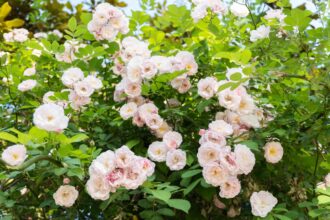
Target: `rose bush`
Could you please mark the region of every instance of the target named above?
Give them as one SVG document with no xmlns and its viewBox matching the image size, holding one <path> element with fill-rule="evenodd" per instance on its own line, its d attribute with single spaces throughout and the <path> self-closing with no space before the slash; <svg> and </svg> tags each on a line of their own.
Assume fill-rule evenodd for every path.
<svg viewBox="0 0 330 220">
<path fill-rule="evenodd" d="M 211 219 L 231 217 L 237 219 L 330 219 L 330 182 L 329 177 L 330 109 L 329 38 L 330 28 L 327 2 L 309 3 L 295 9 L 287 0 L 255 1 L 252 5 L 247 1 L 194 0 L 185 6 L 160 4 L 150 1 L 141 1 L 142 11 L 133 11 L 129 17 L 118 8 L 108 3 L 99 4 L 89 11 L 81 12 L 78 19 L 71 17 L 63 34 L 57 31 L 32 33 L 23 28 L 11 30 L 3 34 L 1 45 L 1 126 L 0 217 L 6 219 Z"/>
</svg>

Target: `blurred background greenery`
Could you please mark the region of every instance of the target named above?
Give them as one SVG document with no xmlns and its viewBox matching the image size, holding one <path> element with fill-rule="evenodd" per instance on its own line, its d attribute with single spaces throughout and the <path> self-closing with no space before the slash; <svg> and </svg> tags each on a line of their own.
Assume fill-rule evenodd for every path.
<svg viewBox="0 0 330 220">
<path fill-rule="evenodd" d="M 74 15 L 78 20 L 83 11 L 90 10 L 94 8 L 98 4 L 102 2 L 108 2 L 119 7 L 126 7 L 127 5 L 124 1 L 118 0 L 107 0 L 103 1 L 93 0 L 69 1 L 51 0 L 0 0 L 1 9 L 0 10 L 0 31 L 2 32 L 9 28 L 16 27 L 23 27 L 33 32 L 44 32 L 56 29 L 63 30 L 66 28 L 67 21 Z"/>
</svg>

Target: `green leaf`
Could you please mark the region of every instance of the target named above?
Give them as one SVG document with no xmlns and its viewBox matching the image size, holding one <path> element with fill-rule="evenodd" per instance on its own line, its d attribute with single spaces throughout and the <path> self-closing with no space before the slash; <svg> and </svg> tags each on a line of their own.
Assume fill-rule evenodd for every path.
<svg viewBox="0 0 330 220">
<path fill-rule="evenodd" d="M 183 178 L 188 178 L 196 175 L 202 172 L 202 170 L 201 169 L 198 169 L 194 170 L 189 170 L 185 172 L 180 176 Z"/>
<path fill-rule="evenodd" d="M 176 71 L 172 73 L 165 73 L 160 75 L 155 78 L 155 81 L 160 82 L 168 82 L 181 75 L 187 71 L 185 70 L 181 70 L 183 71 Z"/>
<path fill-rule="evenodd" d="M 152 190 L 150 191 L 152 195 L 158 199 L 162 200 L 163 201 L 168 202 L 171 197 L 171 193 L 167 191 L 163 190 Z"/>
<path fill-rule="evenodd" d="M 181 210 L 188 214 L 189 210 L 191 207 L 191 205 L 189 201 L 182 199 L 169 199 L 167 203 L 169 206 L 179 210 Z"/>
<path fill-rule="evenodd" d="M 77 22 L 75 17 L 71 17 L 68 22 L 68 27 L 70 31 L 74 32 L 75 31 L 77 26 Z"/>
<path fill-rule="evenodd" d="M 111 42 L 108 44 L 108 48 L 106 48 L 106 50 L 109 54 L 113 54 L 120 49 L 119 44 L 115 42 Z"/>
<path fill-rule="evenodd" d="M 241 65 L 247 64 L 251 58 L 252 54 L 250 50 L 248 49 L 241 49 L 241 50 L 234 52 L 221 52 L 217 53 L 214 57 L 216 59 L 225 58 L 230 60 L 230 61 L 235 63 Z"/>
<path fill-rule="evenodd" d="M 309 25 L 312 19 L 309 17 L 307 17 L 311 15 L 311 12 L 307 10 L 302 10 L 298 8 L 291 10 L 291 14 L 284 19 L 285 23 L 294 27 L 295 26 L 297 26 L 301 32 L 302 31 L 305 30 Z"/>
<path fill-rule="evenodd" d="M 174 211 L 168 208 L 162 208 L 158 210 L 157 209 L 157 213 L 158 213 L 165 216 L 173 216 L 176 214 L 173 212 Z"/>
<path fill-rule="evenodd" d="M 12 142 L 13 143 L 18 143 L 18 138 L 13 135 L 6 132 L 0 132 L 0 139 Z"/>
<path fill-rule="evenodd" d="M 84 176 L 84 170 L 82 168 L 78 167 L 73 167 L 75 168 L 70 168 L 67 173 L 67 175 L 71 177 L 74 176 L 78 177 L 79 179 L 83 180 Z"/>
<path fill-rule="evenodd" d="M 83 24 L 88 24 L 92 19 L 92 13 L 87 13 L 85 12 L 81 14 L 80 18 Z"/>
<path fill-rule="evenodd" d="M 126 143 L 125 145 L 129 148 L 131 149 L 132 148 L 140 143 L 140 139 L 133 139 L 127 142 Z"/>
<path fill-rule="evenodd" d="M 230 80 L 234 81 L 238 81 L 241 80 L 242 76 L 242 74 L 238 72 L 236 73 L 235 73 L 230 76 Z"/>
<path fill-rule="evenodd" d="M 329 210 L 327 209 L 326 209 L 322 208 L 324 209 L 320 209 L 310 210 L 308 213 L 308 215 L 313 218 L 315 218 L 324 214 L 329 214 Z"/>
<path fill-rule="evenodd" d="M 61 167 L 63 168 L 58 168 L 54 169 L 54 171 L 55 175 L 59 176 L 62 175 L 67 172 L 67 168 L 65 168 Z"/>
<path fill-rule="evenodd" d="M 88 139 L 88 136 L 85 134 L 81 133 L 79 134 L 78 134 L 70 138 L 69 139 L 69 143 L 72 143 L 84 141 L 84 140 Z"/>
<path fill-rule="evenodd" d="M 317 197 L 318 204 L 322 205 L 325 204 L 329 204 L 330 202 L 330 197 L 325 195 L 321 195 Z"/>
<path fill-rule="evenodd" d="M 3 21 L 7 16 L 10 12 L 11 11 L 11 7 L 8 2 L 6 2 L 1 6 L 0 11 L 0 21 Z"/>
<path fill-rule="evenodd" d="M 198 184 L 202 179 L 200 179 L 202 178 L 198 179 L 192 183 L 185 189 L 184 189 L 183 193 L 185 194 L 183 195 L 188 195 Z"/>
<path fill-rule="evenodd" d="M 24 20 L 17 18 L 10 20 L 4 22 L 6 27 L 8 28 L 19 27 L 23 25 L 25 23 Z"/>
<path fill-rule="evenodd" d="M 212 99 L 207 99 L 209 100 L 203 99 L 197 106 L 197 111 L 200 113 L 204 112 L 206 107 L 212 103 Z"/>
<path fill-rule="evenodd" d="M 245 145 L 252 150 L 256 151 L 260 151 L 259 148 L 258 143 L 255 142 L 251 140 L 247 140 L 247 141 L 240 142 L 240 144 L 244 144 Z"/>
<path fill-rule="evenodd" d="M 280 220 L 290 220 L 292 219 L 288 217 L 283 215 L 277 214 L 273 214 L 274 216 Z"/>
</svg>

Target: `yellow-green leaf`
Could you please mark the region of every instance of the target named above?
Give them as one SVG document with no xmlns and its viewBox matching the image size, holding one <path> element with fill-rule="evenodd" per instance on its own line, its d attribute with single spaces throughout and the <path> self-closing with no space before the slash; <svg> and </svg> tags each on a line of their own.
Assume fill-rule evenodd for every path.
<svg viewBox="0 0 330 220">
<path fill-rule="evenodd" d="M 0 9 L 0 21 L 3 21 L 7 16 L 10 12 L 11 11 L 11 7 L 8 2 L 7 2 L 3 4 Z"/>
<path fill-rule="evenodd" d="M 25 22 L 21 19 L 17 18 L 3 22 L 5 23 L 6 28 L 10 28 L 8 29 L 15 27 L 19 27 L 23 25 L 24 23 Z"/>
</svg>

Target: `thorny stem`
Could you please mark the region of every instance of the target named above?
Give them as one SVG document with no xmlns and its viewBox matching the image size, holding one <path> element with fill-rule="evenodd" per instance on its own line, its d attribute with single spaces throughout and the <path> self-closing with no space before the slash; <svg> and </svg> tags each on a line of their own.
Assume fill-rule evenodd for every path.
<svg viewBox="0 0 330 220">
<path fill-rule="evenodd" d="M 52 163 L 56 165 L 56 166 L 63 167 L 63 164 L 60 162 L 54 159 L 49 156 L 45 155 L 40 155 L 35 157 L 34 157 L 31 159 L 18 166 L 8 166 L 8 169 L 15 170 L 23 170 L 28 167 L 37 162 L 43 160 L 47 160 Z M 2 160 L 0 160 L 0 162 L 5 164 L 6 163 Z"/>
<path fill-rule="evenodd" d="M 316 148 L 316 160 L 313 174 L 314 184 L 314 189 L 313 196 L 315 196 L 316 190 L 315 191 L 317 184 L 316 174 L 317 170 L 319 161 L 320 151 L 319 145 L 316 139 L 313 139 L 313 142 Z"/>
</svg>

